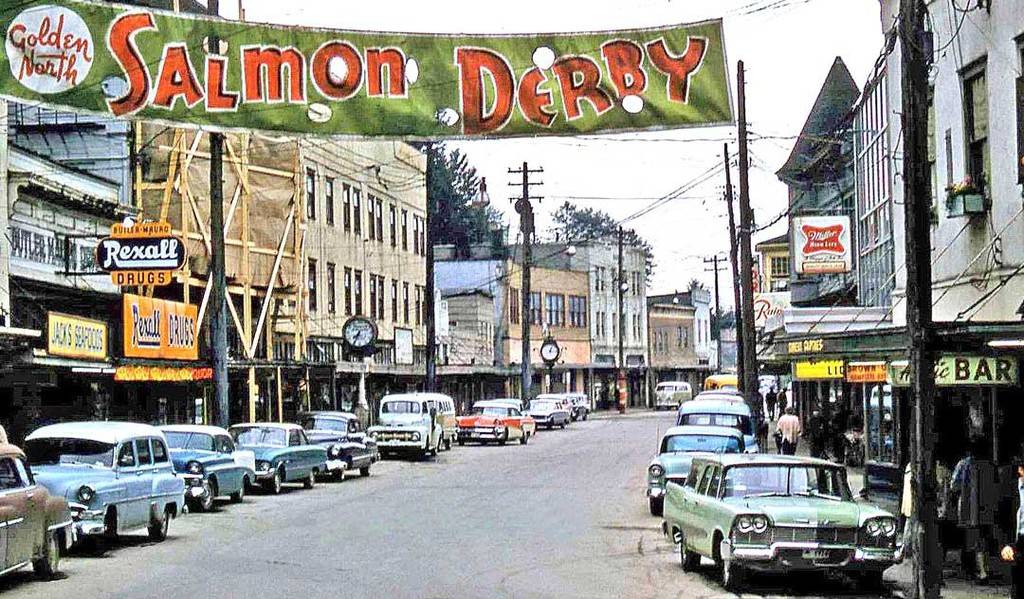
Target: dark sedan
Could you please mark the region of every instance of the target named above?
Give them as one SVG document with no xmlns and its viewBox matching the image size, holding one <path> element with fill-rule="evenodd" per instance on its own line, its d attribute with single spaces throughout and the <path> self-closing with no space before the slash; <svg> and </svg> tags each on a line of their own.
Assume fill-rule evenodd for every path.
<svg viewBox="0 0 1024 599">
<path fill-rule="evenodd" d="M 327 470 L 336 480 L 343 480 L 347 471 L 358 470 L 362 476 L 370 476 L 371 465 L 379 459 L 379 453 L 376 442 L 366 434 L 358 417 L 353 413 L 330 411 L 306 412 L 300 415 L 299 422 L 305 431 L 310 442 L 324 446 L 328 453 Z"/>
</svg>

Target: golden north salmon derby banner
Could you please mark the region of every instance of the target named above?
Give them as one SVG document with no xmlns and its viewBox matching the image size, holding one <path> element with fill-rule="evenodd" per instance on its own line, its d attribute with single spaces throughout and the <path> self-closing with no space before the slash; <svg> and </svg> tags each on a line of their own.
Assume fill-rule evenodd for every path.
<svg viewBox="0 0 1024 599">
<path fill-rule="evenodd" d="M 517 35 L 453 35 L 357 32 L 234 22 L 132 6 L 74 0 L 0 1 L 0 22 L 5 23 L 5 51 L 0 57 L 0 95 L 71 110 L 162 121 L 184 126 L 362 137 L 422 138 L 534 136 L 661 129 L 729 124 L 733 120 L 721 21 L 619 31 Z M 215 53 L 207 53 L 209 37 L 222 40 Z"/>
</svg>

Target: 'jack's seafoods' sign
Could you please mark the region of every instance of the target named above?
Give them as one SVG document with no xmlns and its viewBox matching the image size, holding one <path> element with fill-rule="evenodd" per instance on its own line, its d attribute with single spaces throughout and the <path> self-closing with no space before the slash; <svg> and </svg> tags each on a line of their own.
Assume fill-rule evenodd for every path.
<svg viewBox="0 0 1024 599">
<path fill-rule="evenodd" d="M 0 23 L 7 23 L 0 67 L 0 95 L 71 109 L 200 127 L 257 129 L 312 134 L 406 138 L 493 137 L 631 131 L 729 124 L 733 120 L 721 21 L 647 29 L 587 33 L 486 36 L 357 32 L 251 24 L 121 5 L 75 0 L 42 0 L 35 2 L 0 1 Z M 209 53 L 209 37 L 220 38 L 220 46 Z"/>
<path fill-rule="evenodd" d="M 124 357 L 136 358 L 192 360 L 198 360 L 198 309 L 196 305 L 128 294 L 124 294 L 122 323 Z"/>
</svg>

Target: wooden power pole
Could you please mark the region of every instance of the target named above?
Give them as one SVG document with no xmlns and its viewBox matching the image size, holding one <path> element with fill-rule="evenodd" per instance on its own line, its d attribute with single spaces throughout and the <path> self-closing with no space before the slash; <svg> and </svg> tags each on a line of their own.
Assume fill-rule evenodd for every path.
<svg viewBox="0 0 1024 599">
<path fill-rule="evenodd" d="M 937 599 L 940 595 L 942 561 L 939 551 L 934 453 L 935 447 L 935 412 L 932 295 L 930 208 L 932 194 L 927 152 L 928 141 L 927 122 L 928 67 L 929 61 L 924 36 L 927 11 L 925 0 L 901 0 L 898 21 L 898 31 L 902 58 L 901 79 L 902 92 L 903 182 L 905 221 L 907 324 L 911 377 L 909 401 L 912 410 L 911 443 L 913 512 L 909 523 L 912 533 L 910 544 L 916 596 L 922 599 Z"/>
<path fill-rule="evenodd" d="M 741 304 L 743 337 L 744 341 L 742 358 L 743 366 L 743 377 L 740 383 L 742 392 L 756 415 L 762 412 L 762 403 L 759 393 L 756 334 L 754 324 L 753 293 L 753 268 L 751 246 L 751 240 L 753 225 L 753 213 L 750 205 L 749 184 L 749 161 L 747 143 L 747 134 L 744 63 L 740 60 L 737 64 L 739 168 L 739 187 L 740 229 L 739 233 L 740 255 Z"/>
<path fill-rule="evenodd" d="M 436 154 L 437 150 L 435 144 L 431 143 L 427 145 L 427 167 L 425 177 L 427 207 L 426 214 L 426 238 L 425 257 L 426 261 L 425 290 L 426 359 L 424 385 L 424 390 L 428 392 L 437 391 L 437 378 L 436 374 L 437 358 L 435 285 L 434 277 L 435 263 L 434 246 L 436 242 L 435 215 L 437 208 L 437 203 L 433 193 L 431 172 L 433 163 L 437 158 Z"/>
<path fill-rule="evenodd" d="M 223 155 L 224 135 L 214 132 L 209 135 L 210 151 L 210 229 L 211 261 L 208 282 L 212 287 L 210 295 L 210 339 L 215 400 L 214 421 L 217 425 L 226 428 L 230 425 L 229 387 L 227 363 L 227 304 L 224 219 L 223 202 Z M 220 54 L 220 39 L 212 34 L 208 39 L 208 54 Z M 219 0 L 208 0 L 208 13 L 215 17 L 219 15 Z"/>
<path fill-rule="evenodd" d="M 521 399 L 524 403 L 531 399 L 532 376 L 530 340 L 532 309 L 530 302 L 532 293 L 531 284 L 532 248 L 534 229 L 534 215 L 531 200 L 543 198 L 530 196 L 530 187 L 543 184 L 539 182 L 533 182 L 529 180 L 530 175 L 543 173 L 543 168 L 531 170 L 525 160 L 520 169 L 509 169 L 509 174 L 521 175 L 521 182 L 510 182 L 509 186 L 521 186 L 521 196 L 513 199 L 515 203 L 515 208 L 520 217 L 520 221 L 523 245 L 522 270 L 521 321 L 521 356 L 520 377 Z"/>
</svg>

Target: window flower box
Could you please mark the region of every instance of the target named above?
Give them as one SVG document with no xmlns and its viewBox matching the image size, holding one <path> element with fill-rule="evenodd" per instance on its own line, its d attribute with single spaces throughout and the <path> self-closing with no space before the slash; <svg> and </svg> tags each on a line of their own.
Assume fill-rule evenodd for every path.
<svg viewBox="0 0 1024 599">
<path fill-rule="evenodd" d="M 989 208 L 988 199 L 979 186 L 974 183 L 969 176 L 964 181 L 947 186 L 946 209 L 947 217 L 973 216 L 986 213 Z"/>
</svg>

